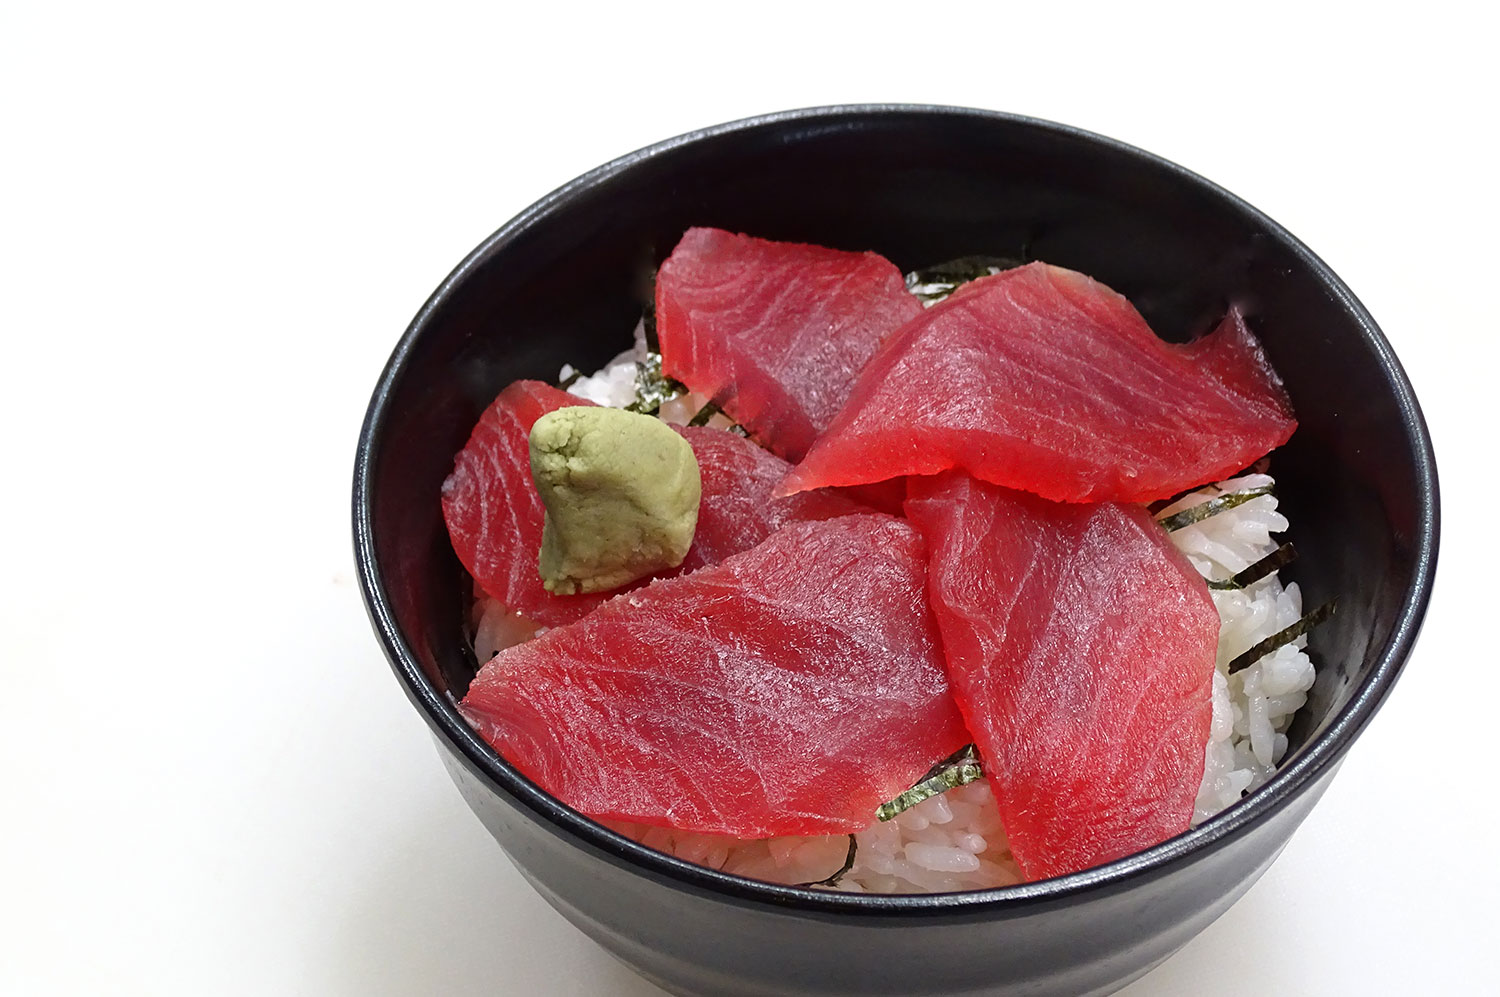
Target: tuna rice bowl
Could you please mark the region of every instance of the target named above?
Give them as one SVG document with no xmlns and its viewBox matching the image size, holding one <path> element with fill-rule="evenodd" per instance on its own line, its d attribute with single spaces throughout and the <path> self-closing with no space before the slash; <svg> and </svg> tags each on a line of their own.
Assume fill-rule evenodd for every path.
<svg viewBox="0 0 1500 997">
<path fill-rule="evenodd" d="M 500 756 L 560 801 L 641 844 L 735 876 L 843 892 L 912 893 L 987 889 L 1067 874 L 1135 853 L 1194 827 L 1267 782 L 1288 750 L 1287 729 L 1316 677 L 1304 636 L 1332 607 L 1306 611 L 1296 582 L 1281 578 L 1295 557 L 1275 491 L 1273 454 L 1296 428 L 1291 403 L 1244 316 L 1232 307 L 1213 330 L 1184 346 L 1160 341 L 1126 299 L 1085 275 L 1037 261 L 974 256 L 905 273 L 875 253 L 767 240 L 695 227 L 660 265 L 652 307 L 621 354 L 592 375 L 564 367 L 556 384 L 513 382 L 482 415 L 443 488 L 442 507 L 454 549 L 473 579 L 472 644 L 480 668 L 459 709 Z"/>
</svg>

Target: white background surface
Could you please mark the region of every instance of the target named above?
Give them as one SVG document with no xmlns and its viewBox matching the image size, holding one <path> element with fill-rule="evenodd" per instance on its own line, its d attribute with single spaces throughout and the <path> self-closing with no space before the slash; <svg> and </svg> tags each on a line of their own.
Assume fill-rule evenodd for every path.
<svg viewBox="0 0 1500 997">
<path fill-rule="evenodd" d="M 0 439 L 5 447 L 0 505 L 0 776 L 0 992 L 655 995 L 533 896 L 462 802 L 378 651 L 354 586 L 347 500 L 355 439 L 370 389 L 399 334 L 430 291 L 472 246 L 535 198 L 602 161 L 697 126 L 792 106 L 879 100 L 973 104 L 1067 121 L 1151 149 L 1211 178 L 1268 212 L 1320 253 L 1372 310 L 1408 368 L 1436 439 L 1444 496 L 1444 550 L 1427 629 L 1400 685 L 1278 864 L 1232 911 L 1129 994 L 1201 994 L 1216 963 L 1215 993 L 1472 993 L 1500 991 L 1491 924 L 1497 891 L 1493 734 L 1493 603 L 1496 332 L 1495 28 L 1445 4 L 1407 5 L 1403 20 L 1325 16 L 1313 5 L 1195 5 L 1160 11 L 937 4 L 929 33 L 915 7 L 825 14 L 811 4 L 558 9 L 286 5 L 8 4 L 0 15 Z"/>
</svg>

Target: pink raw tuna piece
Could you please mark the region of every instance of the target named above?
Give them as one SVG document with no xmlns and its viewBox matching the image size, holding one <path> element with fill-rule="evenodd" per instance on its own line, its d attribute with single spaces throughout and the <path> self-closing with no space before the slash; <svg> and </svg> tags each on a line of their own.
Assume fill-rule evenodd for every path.
<svg viewBox="0 0 1500 997">
<path fill-rule="evenodd" d="M 748 550 L 776 531 L 793 522 L 822 520 L 872 510 L 847 497 L 823 490 L 773 499 L 773 489 L 790 469 L 790 464 L 752 442 L 726 430 L 704 427 L 684 427 L 679 430 L 692 447 L 700 468 L 702 495 L 694 541 L 683 564 L 671 574 L 683 573 L 716 563 L 733 554 Z"/>
<path fill-rule="evenodd" d="M 1062 501 L 1149 501 L 1230 476 L 1288 439 L 1296 425 L 1280 382 L 1238 313 L 1232 312 L 1210 336 L 1185 346 L 1160 341 L 1126 299 L 1082 274 L 1036 262 L 970 283 L 899 331 L 866 366 L 843 410 L 778 490 L 779 495 L 827 485 L 855 485 L 903 475 L 931 474 L 958 466 L 983 480 Z"/>
<path fill-rule="evenodd" d="M 898 518 L 871 514 L 789 525 L 750 550 L 688 575 L 657 582 L 608 602 L 584 619 L 497 654 L 476 675 L 461 710 L 484 738 L 533 782 L 582 813 L 701 832 L 754 837 L 848 833 L 869 825 L 879 804 L 901 792 L 970 738 L 948 691 L 936 629 L 925 597 L 925 549 L 918 533 Z"/>
<path fill-rule="evenodd" d="M 656 316 L 664 373 L 709 396 L 777 454 L 798 461 L 846 401 L 855 376 L 887 336 L 923 311 L 917 299 L 906 291 L 902 275 L 892 263 L 872 252 L 858 253 L 749 237 L 711 228 L 690 228 L 657 273 Z"/>
<path fill-rule="evenodd" d="M 941 632 L 950 680 L 996 795 L 1013 854 L 1030 880 L 1063 875 L 1132 854 L 1187 830 L 1204 770 L 1219 619 L 1204 582 L 1141 506 L 1059 504 L 950 472 L 934 478 L 912 479 L 906 513 L 930 545 L 929 596 Z"/>
<path fill-rule="evenodd" d="M 874 510 L 897 516 L 903 516 L 903 505 L 906 495 L 906 478 L 897 478 L 853 487 L 819 490 L 824 493 L 842 495 Z"/>
<path fill-rule="evenodd" d="M 537 568 L 545 512 L 530 475 L 527 438 L 536 419 L 558 408 L 591 403 L 538 381 L 518 381 L 505 388 L 481 417 L 443 487 L 442 506 L 451 541 L 463 565 L 490 596 L 538 623 L 555 626 L 579 619 L 615 593 L 555 595 L 544 590 Z M 670 573 L 686 572 L 747 549 L 789 522 L 820 519 L 867 510 L 846 498 L 820 491 L 774 500 L 770 493 L 790 465 L 747 440 L 723 430 L 697 427 L 683 430 L 699 462 L 703 489 L 695 540 L 682 566 Z"/>
<path fill-rule="evenodd" d="M 507 386 L 481 416 L 442 487 L 443 514 L 455 552 L 476 582 L 493 598 L 537 622 L 552 625 L 575 620 L 607 598 L 607 594 L 553 595 L 545 590 L 537 568 L 545 511 L 530 475 L 528 440 L 531 427 L 543 415 L 562 407 L 593 404 L 540 381 L 521 380 Z"/>
</svg>

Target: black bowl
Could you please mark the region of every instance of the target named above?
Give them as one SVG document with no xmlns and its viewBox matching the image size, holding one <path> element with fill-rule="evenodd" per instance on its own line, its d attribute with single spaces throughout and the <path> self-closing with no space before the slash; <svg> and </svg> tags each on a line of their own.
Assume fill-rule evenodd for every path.
<svg viewBox="0 0 1500 997">
<path fill-rule="evenodd" d="M 500 229 L 464 260 L 423 307 L 398 345 L 374 393 L 358 446 L 354 491 L 356 556 L 369 613 L 397 676 L 433 731 L 445 764 L 466 800 L 531 883 L 560 912 L 628 964 L 673 992 L 701 994 L 1104 993 L 1148 971 L 1228 908 L 1269 865 L 1327 786 L 1343 756 L 1385 697 L 1414 644 L 1431 588 L 1438 540 L 1438 491 L 1431 445 L 1413 393 L 1391 349 L 1364 308 L 1316 256 L 1256 209 L 1180 167 L 1120 143 L 1056 124 L 969 109 L 871 105 L 787 112 L 707 129 L 623 157 L 556 190 Z M 1183 340 L 1208 329 L 1232 302 L 1244 307 L 1296 403 L 1301 428 L 1274 459 L 1280 494 L 1302 556 L 1293 572 L 1311 606 L 1337 596 L 1340 612 L 1310 640 L 1321 670 L 1290 735 L 1291 751 L 1273 781 L 1200 827 L 1142 853 L 1082 873 L 1016 887 L 960 894 L 884 896 L 830 894 L 730 877 L 647 850 L 574 813 L 529 783 L 474 734 L 454 708 L 476 668 L 463 634 L 467 579 L 450 549 L 439 510 L 439 487 L 481 409 L 513 378 L 552 378 L 565 361 L 591 370 L 627 344 L 655 267 L 690 225 L 711 225 L 771 238 L 878 251 L 904 269 L 972 253 L 1024 256 L 1082 270 L 1127 295 L 1165 338 Z"/>
</svg>

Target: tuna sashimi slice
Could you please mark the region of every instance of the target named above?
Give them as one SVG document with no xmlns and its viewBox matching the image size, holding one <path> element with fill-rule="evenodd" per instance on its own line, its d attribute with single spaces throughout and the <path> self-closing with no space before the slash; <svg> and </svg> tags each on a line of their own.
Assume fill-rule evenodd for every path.
<svg viewBox="0 0 1500 997">
<path fill-rule="evenodd" d="M 897 332 L 863 370 L 848 402 L 778 491 L 785 494 L 828 485 L 852 485 L 961 467 L 980 479 L 1060 501 L 1149 501 L 1230 476 L 1289 439 L 1296 424 L 1280 381 L 1237 311 L 1208 336 L 1185 346 L 1160 341 L 1126 299 L 1084 275 L 1040 262 L 971 282 Z"/>
<path fill-rule="evenodd" d="M 710 228 L 690 228 L 657 273 L 656 320 L 664 373 L 709 396 L 776 453 L 793 461 L 800 459 L 846 401 L 854 379 L 887 336 L 923 311 L 917 299 L 906 291 L 902 275 L 891 262 L 872 252 L 849 252 L 802 244 L 770 241 Z"/>
<path fill-rule="evenodd" d="M 463 449 L 456 455 L 454 469 L 442 486 L 442 509 L 452 545 L 462 564 L 487 594 L 535 621 L 550 625 L 578 618 L 604 600 L 602 595 L 553 595 L 544 588 L 537 564 L 545 511 L 530 474 L 528 439 L 533 424 L 543 415 L 566 406 L 592 404 L 540 381 L 522 380 L 508 385 L 482 414 Z"/>
<path fill-rule="evenodd" d="M 478 672 L 461 709 L 484 738 L 533 782 L 586 815 L 744 837 L 854 832 L 870 824 L 877 806 L 921 778 L 930 766 L 970 740 L 948 689 L 935 625 L 925 597 L 925 547 L 916 530 L 893 516 L 866 514 L 787 526 L 751 550 L 690 574 L 657 582 L 611 600 L 580 621 L 499 653 Z"/>
<path fill-rule="evenodd" d="M 950 680 L 991 782 L 1014 856 L 1029 879 L 1040 879 L 1074 872 L 1137 852 L 1188 829 L 1205 764 L 1219 618 L 1203 580 L 1140 506 L 1059 504 L 952 473 L 911 481 L 906 513 L 930 545 L 929 596 L 941 632 Z"/>
<path fill-rule="evenodd" d="M 545 511 L 530 475 L 528 436 L 537 418 L 560 407 L 592 404 L 540 381 L 518 381 L 505 388 L 481 416 L 442 489 L 442 508 L 452 544 L 464 566 L 489 596 L 536 622 L 552 626 L 580 619 L 614 593 L 556 595 L 545 590 L 537 568 Z M 749 441 L 724 430 L 694 427 L 682 430 L 698 459 L 702 484 L 700 512 L 694 542 L 677 573 L 695 569 L 748 549 L 787 523 L 866 511 L 852 500 L 818 491 L 772 499 L 773 486 L 790 470 L 788 464 Z"/>
<path fill-rule="evenodd" d="M 789 463 L 736 433 L 709 427 L 684 427 L 679 430 L 692 447 L 700 469 L 702 488 L 698 525 L 687 557 L 675 573 L 683 573 L 716 563 L 733 554 L 748 550 L 776 531 L 793 522 L 816 521 L 872 510 L 849 497 L 826 491 L 808 492 L 786 497 L 773 497 L 774 488 L 790 469 Z"/>
</svg>

